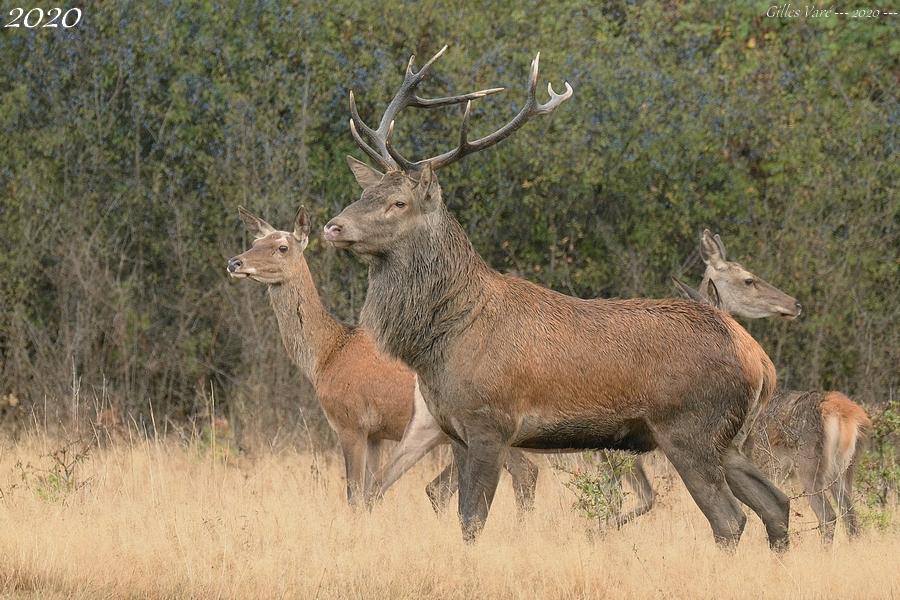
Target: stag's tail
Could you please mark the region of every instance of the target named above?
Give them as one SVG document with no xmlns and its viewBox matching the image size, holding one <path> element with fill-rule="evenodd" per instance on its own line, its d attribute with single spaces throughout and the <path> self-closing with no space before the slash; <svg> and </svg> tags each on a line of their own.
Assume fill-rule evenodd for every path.
<svg viewBox="0 0 900 600">
<path fill-rule="evenodd" d="M 824 432 L 823 449 L 824 453 L 823 457 L 828 476 L 826 480 L 841 481 L 845 472 L 853 465 L 858 453 L 870 431 L 872 422 L 862 407 L 840 392 L 832 391 L 825 393 L 820 404 Z"/>
</svg>

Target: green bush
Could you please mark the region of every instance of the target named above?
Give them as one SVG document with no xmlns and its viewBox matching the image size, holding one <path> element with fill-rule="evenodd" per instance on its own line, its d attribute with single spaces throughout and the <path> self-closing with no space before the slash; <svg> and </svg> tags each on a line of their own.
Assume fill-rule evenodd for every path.
<svg viewBox="0 0 900 600">
<path fill-rule="evenodd" d="M 869 406 L 881 405 L 898 385 L 898 207 L 896 28 L 888 21 L 766 19 L 766 3 L 561 2 L 501 1 L 486 8 L 470 2 L 388 2 L 377 10 L 361 0 L 282 4 L 227 2 L 91 2 L 76 29 L 4 30 L 0 42 L 0 316 L 0 394 L 13 393 L 30 409 L 65 420 L 72 381 L 108 394 L 112 403 L 141 426 L 194 417 L 211 387 L 239 431 L 251 426 L 267 436 L 311 422 L 316 440 L 331 440 L 308 387 L 286 360 L 263 289 L 248 282 L 230 282 L 224 272 L 225 259 L 248 246 L 235 209 L 241 203 L 276 224 L 287 224 L 301 201 L 311 207 L 317 227 L 359 195 L 342 157 L 359 154 L 347 130 L 348 91 L 355 89 L 364 118 L 374 121 L 397 85 L 409 53 L 425 58 L 445 43 L 451 45 L 422 91 L 430 95 L 501 85 L 509 89 L 475 105 L 472 135 L 482 135 L 509 119 L 523 100 L 529 62 L 541 50 L 541 83 L 571 81 L 576 96 L 551 116 L 538 119 L 495 148 L 469 158 L 439 175 L 448 202 L 489 264 L 578 296 L 673 296 L 669 275 L 699 278 L 698 232 L 707 226 L 722 234 L 731 255 L 802 301 L 805 313 L 797 322 L 753 322 L 748 327 L 772 355 L 785 386 L 838 388 Z M 314 239 L 307 252 L 323 298 L 336 314 L 352 322 L 365 297 L 365 270 L 358 262 Z M 455 143 L 460 111 L 407 111 L 398 121 L 395 141 L 409 156 L 433 155 Z"/>
</svg>

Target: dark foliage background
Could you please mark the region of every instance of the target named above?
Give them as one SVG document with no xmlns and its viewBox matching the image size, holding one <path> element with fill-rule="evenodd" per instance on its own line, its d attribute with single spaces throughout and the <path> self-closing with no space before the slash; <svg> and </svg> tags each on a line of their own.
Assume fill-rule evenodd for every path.
<svg viewBox="0 0 900 600">
<path fill-rule="evenodd" d="M 373 121 L 398 84 L 410 52 L 424 59 L 446 43 L 451 45 L 423 90 L 430 95 L 502 85 L 509 90 L 477 104 L 473 134 L 482 135 L 510 119 L 522 102 L 530 59 L 541 50 L 541 82 L 570 80 L 576 96 L 551 117 L 534 121 L 505 143 L 441 172 L 444 196 L 489 264 L 578 296 L 669 296 L 673 273 L 696 283 L 703 269 L 696 250 L 703 226 L 721 233 L 732 257 L 803 301 L 805 314 L 795 322 L 752 322 L 747 326 L 770 353 L 786 386 L 838 388 L 872 408 L 896 393 L 898 353 L 898 94 L 900 41 L 896 19 L 766 19 L 767 3 L 585 1 L 415 2 L 394 0 L 379 7 L 360 0 L 287 3 L 229 2 L 85 2 L 83 22 L 73 30 L 1 30 L 0 50 L 0 394 L 13 394 L 5 414 L 71 419 L 74 386 L 121 419 L 177 423 L 208 412 L 214 402 L 243 431 L 273 438 L 306 430 L 328 435 L 308 387 L 285 358 L 262 286 L 226 279 L 224 260 L 248 245 L 235 209 L 241 203 L 284 228 L 303 201 L 319 226 L 358 195 L 343 156 L 358 153 L 347 129 L 349 89 L 357 90 L 363 116 Z M 365 268 L 314 238 L 307 252 L 325 301 L 339 317 L 352 322 L 365 297 Z M 394 137 L 408 155 L 436 154 L 455 142 L 460 110 L 405 112 Z"/>
</svg>

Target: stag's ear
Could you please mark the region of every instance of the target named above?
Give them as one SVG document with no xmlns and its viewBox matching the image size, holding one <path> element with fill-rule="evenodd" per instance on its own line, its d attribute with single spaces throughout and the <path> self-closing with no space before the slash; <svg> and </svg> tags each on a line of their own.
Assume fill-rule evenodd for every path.
<svg viewBox="0 0 900 600">
<path fill-rule="evenodd" d="M 712 279 L 709 279 L 707 285 L 707 296 L 706 301 L 713 306 L 717 308 L 722 309 L 722 304 L 720 296 L 717 287 Z"/>
<path fill-rule="evenodd" d="M 245 224 L 249 232 L 253 234 L 257 240 L 258 239 L 262 238 L 276 231 L 272 226 L 260 218 L 252 214 L 240 205 L 238 208 L 240 217 Z"/>
<path fill-rule="evenodd" d="M 426 163 L 418 175 L 418 181 L 416 187 L 416 196 L 418 200 L 424 204 L 428 202 L 430 197 L 432 197 L 437 185 L 436 175 L 430 163 Z"/>
<path fill-rule="evenodd" d="M 296 216 L 292 235 L 301 244 L 301 251 L 305 249 L 308 244 L 308 239 L 311 227 L 310 222 L 310 218 L 307 211 L 303 205 L 301 205 Z"/>
<path fill-rule="evenodd" d="M 700 254 L 702 259 L 706 265 L 711 266 L 716 269 L 724 268 L 725 264 L 725 259 L 724 246 L 719 239 L 717 242 L 718 236 L 714 236 L 708 229 L 705 229 L 701 235 Z"/>
<path fill-rule="evenodd" d="M 348 166 L 359 184 L 364 190 L 380 182 L 384 175 L 363 162 L 358 160 L 353 157 L 348 155 L 346 158 Z"/>
</svg>

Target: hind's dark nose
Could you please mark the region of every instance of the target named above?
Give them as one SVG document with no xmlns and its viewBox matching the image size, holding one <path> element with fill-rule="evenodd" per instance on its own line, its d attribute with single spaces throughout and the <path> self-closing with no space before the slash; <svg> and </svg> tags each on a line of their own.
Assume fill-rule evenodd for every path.
<svg viewBox="0 0 900 600">
<path fill-rule="evenodd" d="M 242 266 L 242 261 L 237 258 L 230 258 L 227 265 L 227 270 L 232 273 Z"/>
<path fill-rule="evenodd" d="M 802 311 L 802 306 L 800 302 L 798 300 L 796 303 L 795 301 L 795 306 L 798 312 L 798 313 Z"/>
</svg>

